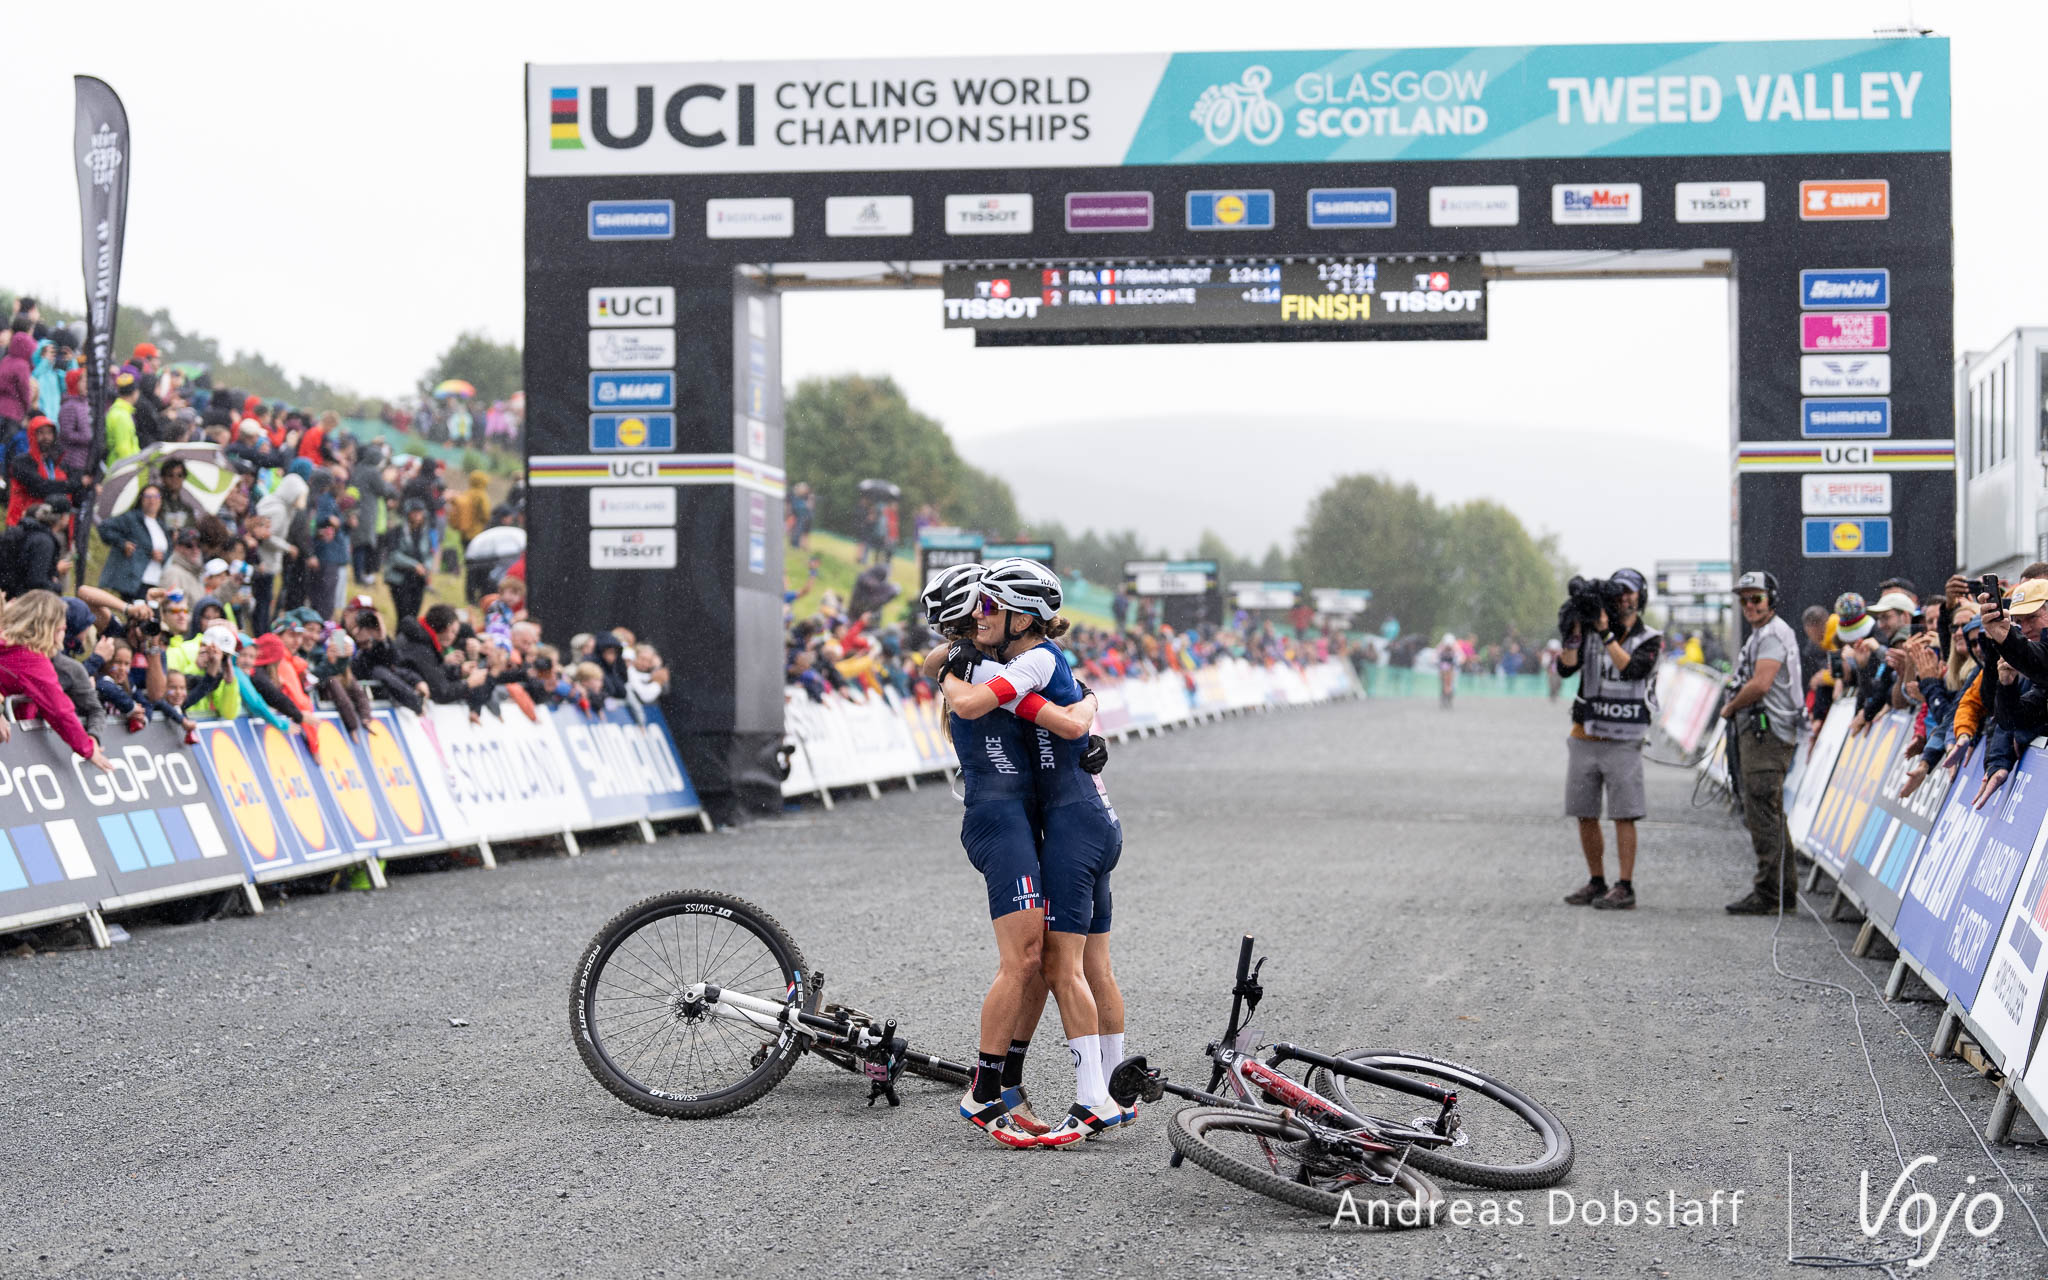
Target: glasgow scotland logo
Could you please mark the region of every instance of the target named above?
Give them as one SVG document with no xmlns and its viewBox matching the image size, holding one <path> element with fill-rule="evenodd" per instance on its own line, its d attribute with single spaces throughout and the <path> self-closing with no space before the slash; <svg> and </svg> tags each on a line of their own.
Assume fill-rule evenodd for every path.
<svg viewBox="0 0 2048 1280">
<path fill-rule="evenodd" d="M 1254 145 L 1266 146 L 1277 140 L 1285 123 L 1280 106 L 1264 96 L 1271 81 L 1270 69 L 1255 64 L 1244 71 L 1239 82 L 1210 86 L 1202 92 L 1190 114 L 1193 121 L 1201 125 L 1209 142 L 1218 147 L 1228 145 L 1241 135 Z"/>
</svg>

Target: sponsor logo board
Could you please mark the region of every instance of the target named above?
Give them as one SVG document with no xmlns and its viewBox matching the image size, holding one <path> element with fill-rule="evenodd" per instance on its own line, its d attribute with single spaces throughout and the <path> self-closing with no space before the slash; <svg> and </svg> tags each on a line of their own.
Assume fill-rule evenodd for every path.
<svg viewBox="0 0 2048 1280">
<path fill-rule="evenodd" d="M 1138 192 L 1076 192 L 1065 195 L 1065 224 L 1067 232 L 1134 232 L 1151 231 L 1153 224 L 1153 195 L 1148 191 Z"/>
<path fill-rule="evenodd" d="M 1033 231 L 1033 197 L 1027 193 L 1010 194 L 950 194 L 945 197 L 945 228 L 948 235 L 990 235 L 1023 234 Z"/>
<path fill-rule="evenodd" d="M 1801 436 L 1808 438 L 1839 437 L 1885 437 L 1891 434 L 1891 403 L 1888 397 L 1850 399 L 1802 399 L 1801 404 Z"/>
<path fill-rule="evenodd" d="M 1519 188 L 1513 185 L 1488 186 L 1447 186 L 1430 188 L 1430 225 L 1435 226 L 1513 226 L 1519 224 Z"/>
<path fill-rule="evenodd" d="M 675 332 L 672 328 L 594 329 L 588 333 L 589 365 L 593 369 L 673 368 L 676 358 Z"/>
<path fill-rule="evenodd" d="M 1881 220 L 1889 217 L 1889 184 L 1887 180 L 1807 180 L 1800 183 L 1800 216 L 1802 220 L 1843 219 Z"/>
<path fill-rule="evenodd" d="M 1307 225 L 1312 228 L 1392 227 L 1396 225 L 1397 195 L 1395 188 L 1346 188 L 1342 189 L 1311 189 L 1308 194 Z"/>
<path fill-rule="evenodd" d="M 1554 184 L 1552 188 L 1552 222 L 1557 225 L 1641 223 L 1641 186 L 1632 184 Z"/>
<path fill-rule="evenodd" d="M 642 286 L 638 287 L 603 287 L 590 289 L 587 296 L 588 324 L 593 327 L 639 326 L 673 324 L 675 317 L 674 288 L 670 286 Z"/>
<path fill-rule="evenodd" d="M 675 415 L 671 413 L 631 413 L 627 414 L 593 414 L 589 420 L 589 441 L 592 452 L 644 451 L 651 452 L 668 452 L 675 448 Z"/>
<path fill-rule="evenodd" d="M 653 371 L 644 373 L 614 373 L 598 372 L 589 374 L 589 407 L 593 409 L 671 409 L 675 407 L 675 374 L 671 371 Z"/>
<path fill-rule="evenodd" d="M 1801 393 L 1808 396 L 1854 395 L 1863 396 L 1883 396 L 1891 393 L 1890 356 L 1881 354 L 1848 356 L 1807 355 L 1801 357 Z"/>
<path fill-rule="evenodd" d="M 1801 315 L 1801 350 L 1811 352 L 1886 351 L 1889 347 L 1889 313 L 1881 311 L 1864 312 L 1808 312 Z"/>
<path fill-rule="evenodd" d="M 589 531 L 589 566 L 593 569 L 633 570 L 648 569 L 673 569 L 677 562 L 677 541 L 675 528 L 598 528 Z"/>
<path fill-rule="evenodd" d="M 1186 194 L 1186 225 L 1191 230 L 1270 230 L 1274 224 L 1274 203 L 1272 190 L 1197 190 Z"/>
<path fill-rule="evenodd" d="M 909 195 L 896 196 L 834 196 L 826 199 L 826 234 L 831 237 L 909 235 L 913 228 L 913 201 Z"/>
<path fill-rule="evenodd" d="M 794 235 L 794 200 L 789 197 L 760 197 L 756 198 L 711 198 L 706 201 L 706 237 L 713 239 L 760 238 L 786 238 Z"/>
<path fill-rule="evenodd" d="M 1888 516 L 1856 519 L 1836 519 L 1825 517 L 1805 517 L 1802 526 L 1804 554 L 1809 557 L 1887 556 L 1891 554 L 1891 521 Z"/>
<path fill-rule="evenodd" d="M 1803 309 L 1883 309 L 1889 306 L 1889 270 L 1884 268 L 1857 269 L 1805 269 L 1800 272 L 1800 304 Z"/>
<path fill-rule="evenodd" d="M 589 492 L 589 524 L 594 528 L 626 528 L 675 524 L 677 510 L 676 489 L 664 486 L 609 486 L 592 488 Z"/>
<path fill-rule="evenodd" d="M 1740 182 L 1681 182 L 1674 185 L 1674 219 L 1681 223 L 1724 223 L 1761 222 L 1765 220 L 1765 183 L 1758 181 Z"/>
<path fill-rule="evenodd" d="M 1807 515 L 1889 515 L 1892 507 L 1892 476 L 1880 473 L 1810 473 L 1802 475 L 1802 514 Z"/>
<path fill-rule="evenodd" d="M 592 240 L 621 240 L 672 239 L 676 232 L 673 200 L 658 200 L 601 200 L 588 202 L 587 211 L 587 237 Z"/>
<path fill-rule="evenodd" d="M 1790 470 L 1848 472 L 1875 470 L 1898 471 L 1944 471 L 1954 469 L 1954 442 L 1943 439 L 1921 440 L 1881 440 L 1866 442 L 1744 442 L 1737 447 L 1737 471 L 1748 473 L 1781 472 Z"/>
</svg>

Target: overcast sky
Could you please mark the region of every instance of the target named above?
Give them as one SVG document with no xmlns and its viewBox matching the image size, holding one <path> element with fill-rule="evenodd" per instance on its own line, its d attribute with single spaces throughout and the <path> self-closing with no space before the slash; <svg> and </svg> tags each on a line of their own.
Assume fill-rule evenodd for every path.
<svg viewBox="0 0 2048 1280">
<path fill-rule="evenodd" d="M 1908 19 L 1952 37 L 1958 345 L 1981 347 L 2018 323 L 2048 321 L 2048 255 L 2038 251 L 2048 172 L 2039 161 L 2039 56 L 2048 45 L 2048 4 L 1731 0 L 1709 7 L 1581 0 L 1578 4 L 1100 3 L 842 5 L 569 7 L 538 3 L 130 4 L 115 0 L 90 11 L 18 2 L 6 15 L 8 103 L 0 144 L 0 284 L 78 306 L 82 296 L 71 150 L 73 72 L 100 74 L 124 96 L 136 141 L 122 300 L 172 310 L 180 323 L 308 374 L 373 394 L 404 391 L 455 334 L 470 327 L 516 340 L 522 319 L 523 63 L 739 59 L 1858 37 Z M 1671 430 L 1696 443 L 1725 439 L 1725 399 L 1680 416 L 1645 415 L 1637 381 L 1584 380 L 1588 331 L 1554 323 L 1517 324 L 1504 300 L 1484 355 L 1461 356 L 1453 346 L 1373 360 L 1374 392 L 1391 413 L 1433 406 L 1431 420 L 1551 427 L 1563 419 Z M 1070 416 L 1071 389 L 1108 359 L 1065 352 L 1073 376 L 1038 374 L 1032 360 L 1018 395 L 970 396 L 987 365 L 940 360 L 962 337 L 939 334 L 935 307 L 865 294 L 861 342 L 793 315 L 789 371 L 891 371 L 963 440 Z M 1220 383 L 1203 347 L 1147 352 L 1143 387 L 1090 389 L 1090 417 L 1199 411 L 1253 399 L 1265 416 L 1323 418 L 1355 410 L 1358 385 L 1321 348 L 1264 350 L 1257 375 Z M 1672 285 L 1647 301 L 1674 314 L 1715 306 L 1697 286 Z M 1720 348 L 1698 351 L 1699 375 L 1719 374 Z M 1630 326 L 1608 324 L 1616 341 L 1633 342 Z"/>
</svg>

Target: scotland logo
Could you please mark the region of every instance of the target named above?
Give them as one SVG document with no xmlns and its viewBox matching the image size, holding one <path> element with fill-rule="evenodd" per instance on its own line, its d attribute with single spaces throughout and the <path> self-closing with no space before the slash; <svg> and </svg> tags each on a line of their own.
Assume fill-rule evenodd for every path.
<svg viewBox="0 0 2048 1280">
<path fill-rule="evenodd" d="M 1282 109 L 1264 96 L 1272 74 L 1266 67 L 1256 65 L 1245 69 L 1239 83 L 1208 86 L 1200 96 L 1191 113 L 1191 119 L 1201 125 L 1208 140 L 1214 146 L 1226 146 L 1241 136 L 1255 145 L 1266 147 L 1278 139 L 1284 124 Z"/>
</svg>

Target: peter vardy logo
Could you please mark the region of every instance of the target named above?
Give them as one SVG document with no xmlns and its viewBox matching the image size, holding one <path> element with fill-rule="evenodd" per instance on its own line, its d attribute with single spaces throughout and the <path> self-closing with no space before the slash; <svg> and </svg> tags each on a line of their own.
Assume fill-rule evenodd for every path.
<svg viewBox="0 0 2048 1280">
<path fill-rule="evenodd" d="M 1255 145 L 1266 146 L 1277 140 L 1284 126 L 1284 117 L 1280 106 L 1264 96 L 1272 78 L 1270 70 L 1261 64 L 1246 68 L 1238 82 L 1211 85 L 1202 92 L 1190 114 L 1192 120 L 1201 126 L 1208 141 L 1216 147 L 1226 146 L 1241 137 Z"/>
</svg>

